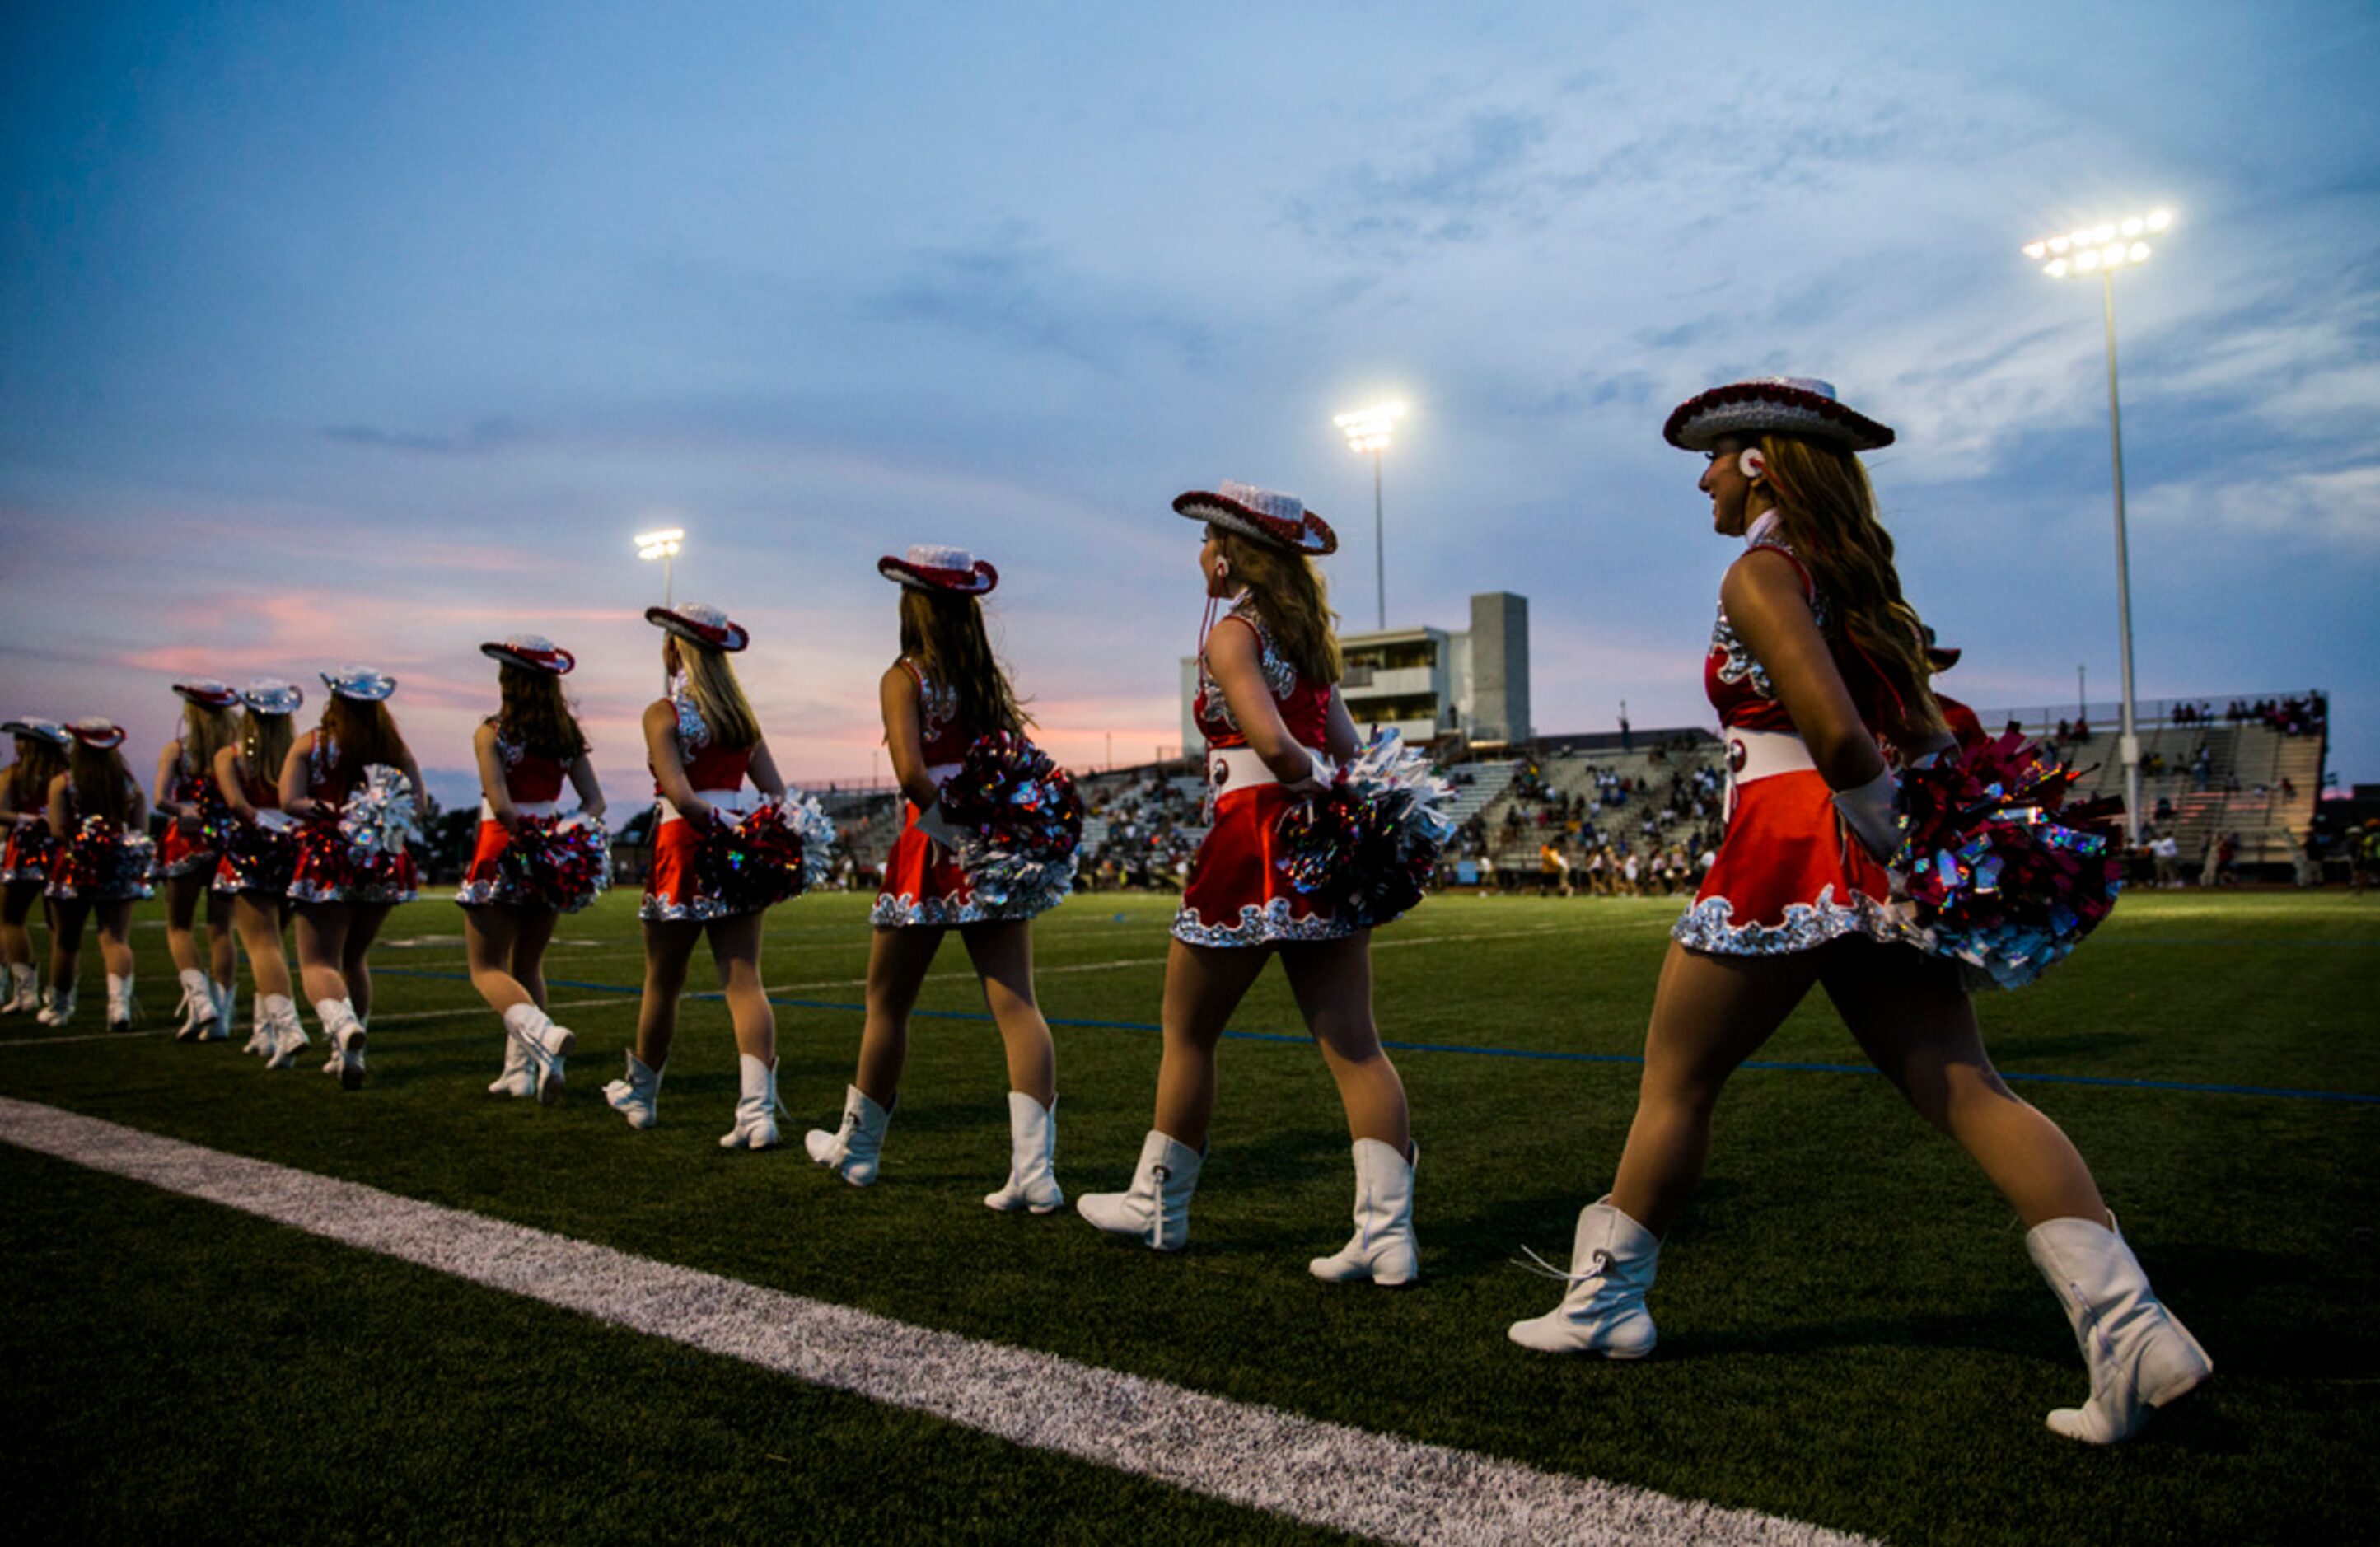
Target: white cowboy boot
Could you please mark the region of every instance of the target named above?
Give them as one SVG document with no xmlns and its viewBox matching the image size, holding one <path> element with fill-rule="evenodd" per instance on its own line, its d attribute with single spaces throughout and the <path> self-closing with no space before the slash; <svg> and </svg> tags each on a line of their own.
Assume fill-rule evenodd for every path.
<svg viewBox="0 0 2380 1547">
<path fill-rule="evenodd" d="M 258 1009 L 267 1029 L 267 1070 L 278 1070 L 292 1067 L 297 1055 L 310 1044 L 293 1000 L 286 995 L 259 996 Z"/>
<path fill-rule="evenodd" d="M 1012 1168 L 1004 1187 L 984 1198 L 987 1207 L 1002 1212 L 1026 1211 L 1043 1215 L 1060 1209 L 1065 1200 L 1053 1174 L 1054 1146 L 1054 1102 L 1046 1109 L 1027 1094 L 1011 1091 L 1007 1097 L 1012 1130 Z"/>
<path fill-rule="evenodd" d="M 520 1050 L 530 1069 L 533 1092 L 541 1105 L 552 1105 L 560 1099 L 565 1086 L 565 1059 L 576 1047 L 575 1033 L 554 1023 L 542 1009 L 532 1003 L 522 1003 L 505 1010 L 504 1018 L 511 1040 Z M 506 1069 L 509 1073 L 511 1053 L 508 1049 Z"/>
<path fill-rule="evenodd" d="M 139 1009 L 134 997 L 134 983 L 130 974 L 121 975 L 107 974 L 107 1030 L 112 1033 L 130 1031 L 139 1019 Z"/>
<path fill-rule="evenodd" d="M 775 1119 L 777 1069 L 750 1055 L 739 1055 L 740 1092 L 732 1130 L 720 1140 L 721 1148 L 762 1150 L 778 1147 L 779 1136 Z"/>
<path fill-rule="evenodd" d="M 334 1051 L 325 1071 L 336 1073 L 343 1089 L 351 1092 L 361 1088 L 365 1080 L 365 1049 L 368 1034 L 348 998 L 317 1000 L 315 1008 L 327 1042 Z"/>
<path fill-rule="evenodd" d="M 606 1083 L 604 1094 L 609 1106 L 623 1114 L 632 1130 L 648 1130 L 656 1125 L 658 1091 L 665 1067 L 650 1070 L 641 1063 L 631 1049 L 626 1055 L 625 1078 Z"/>
<path fill-rule="evenodd" d="M 838 1131 L 808 1130 L 804 1143 L 814 1162 L 832 1167 L 853 1186 L 865 1187 L 875 1179 L 891 1112 L 853 1086 L 847 1086 L 845 1106 Z"/>
<path fill-rule="evenodd" d="M 62 1027 L 71 1022 L 76 1011 L 79 989 L 72 987 L 61 991 L 54 987 L 44 990 L 44 1006 L 37 1014 L 36 1019 L 42 1024 L 53 1027 Z"/>
<path fill-rule="evenodd" d="M 9 963 L 8 968 L 10 993 L 5 1003 L 0 1003 L 0 1015 L 37 1013 L 42 1004 L 36 970 L 30 963 Z"/>
<path fill-rule="evenodd" d="M 1417 1245 L 1411 1222 L 1414 1169 L 1417 1162 L 1417 1145 L 1405 1155 L 1378 1140 L 1364 1139 L 1353 1142 L 1356 1189 L 1354 1211 L 1354 1235 L 1342 1250 L 1332 1257 L 1314 1259 L 1308 1265 L 1311 1275 L 1327 1282 L 1342 1283 L 1367 1279 L 1383 1287 L 1402 1287 L 1418 1280 Z"/>
<path fill-rule="evenodd" d="M 499 1077 L 487 1087 L 489 1094 L 507 1096 L 517 1099 L 534 1095 L 536 1092 L 536 1074 L 527 1053 L 518 1038 L 511 1034 L 508 1029 L 505 1038 L 503 1066 Z"/>
<path fill-rule="evenodd" d="M 237 995 L 237 983 L 218 984 L 210 979 L 208 986 L 209 997 L 216 1010 L 213 1030 L 200 1040 L 216 1041 L 228 1040 L 230 1027 L 234 1023 Z"/>
<path fill-rule="evenodd" d="M 219 1010 L 210 980 L 204 972 L 194 969 L 178 973 L 183 993 L 179 1008 L 182 1013 L 182 1021 L 176 1033 L 176 1040 L 188 1042 L 215 1040 L 221 1035 L 217 1024 Z"/>
<path fill-rule="evenodd" d="M 1559 1307 L 1543 1316 L 1510 1325 L 1507 1335 L 1516 1344 L 1548 1353 L 1595 1353 L 1615 1360 L 1638 1360 L 1652 1352 L 1657 1340 L 1655 1323 L 1644 1305 L 1645 1295 L 1654 1282 L 1660 1242 L 1640 1225 L 1611 1203 L 1608 1196 L 1580 1212 L 1568 1273 L 1541 1265 L 1540 1270 L 1570 1285 Z"/>
<path fill-rule="evenodd" d="M 1086 1195 L 1077 1201 L 1077 1211 L 1093 1225 L 1108 1232 L 1136 1237 L 1156 1251 L 1179 1251 L 1188 1240 L 1188 1210 L 1204 1156 L 1154 1129 L 1147 1135 L 1129 1190 L 1123 1193 Z"/>
<path fill-rule="evenodd" d="M 242 1049 L 242 1054 L 256 1054 L 270 1058 L 274 1050 L 273 1022 L 267 1009 L 268 996 L 260 993 L 252 996 L 251 1005 L 252 1021 L 251 1036 Z"/>
<path fill-rule="evenodd" d="M 2117 1230 L 2080 1217 L 2049 1220 L 2027 1233 L 2027 1251 L 2066 1311 L 2091 1375 L 2091 1396 L 2082 1408 L 2056 1409 L 2046 1417 L 2048 1428 L 2066 1437 L 2094 1444 L 2113 1444 L 2135 1432 L 2145 1423 L 2151 1409 L 2165 1407 L 2196 1388 L 2212 1374 L 2211 1361 L 2200 1344 L 2156 1299 L 2138 1261 Z"/>
</svg>

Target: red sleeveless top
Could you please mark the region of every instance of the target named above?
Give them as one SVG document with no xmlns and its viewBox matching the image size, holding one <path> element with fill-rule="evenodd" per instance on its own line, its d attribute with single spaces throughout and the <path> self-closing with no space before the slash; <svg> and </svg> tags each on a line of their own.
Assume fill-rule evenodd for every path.
<svg viewBox="0 0 2380 1547">
<path fill-rule="evenodd" d="M 1718 608 L 1705 667 L 1706 692 L 1724 728 L 1799 734 L 1791 716 L 1777 696 L 1766 671 L 1736 635 L 1722 602 Z M 1865 727 L 1881 739 L 1883 721 L 1879 707 L 1892 697 L 1889 687 L 1858 651 L 1832 631 L 1833 612 L 1828 598 L 1820 591 L 1803 562 L 1781 538 L 1765 534 L 1753 539 L 1748 548 L 1772 550 L 1789 560 L 1800 576 L 1818 629 L 1828 637 L 1830 653 Z"/>
<path fill-rule="evenodd" d="M 1278 650 L 1270 634 L 1252 610 L 1243 609 L 1230 613 L 1222 622 L 1236 622 L 1253 630 L 1259 640 L 1261 671 L 1289 731 L 1299 744 L 1318 751 L 1327 746 L 1330 711 L 1335 685 L 1303 676 Z M 1248 740 L 1232 715 L 1220 685 L 1209 673 L 1203 647 L 1199 658 L 1194 717 L 1210 749 L 1245 747 Z"/>
<path fill-rule="evenodd" d="M 752 756 L 752 748 L 728 749 L 718 744 L 690 696 L 674 694 L 672 698 L 677 716 L 677 735 L 683 766 L 689 786 L 697 792 L 732 792 L 741 789 Z M 663 794 L 656 781 L 656 795 Z"/>
<path fill-rule="evenodd" d="M 958 695 L 954 688 L 931 682 L 917 661 L 905 656 L 900 662 L 909 672 L 918 686 L 918 708 L 921 742 L 920 755 L 929 767 L 960 763 L 979 735 L 977 730 L 960 721 Z"/>
<path fill-rule="evenodd" d="M 567 776 L 567 764 L 552 757 L 529 753 L 522 743 L 511 740 L 499 729 L 494 745 L 504 772 L 505 790 L 510 800 L 519 804 L 550 804 L 558 801 Z"/>
<path fill-rule="evenodd" d="M 308 797 L 334 808 L 343 807 L 346 800 L 364 780 L 364 766 L 345 757 L 331 734 L 318 730 L 308 757 Z"/>
</svg>

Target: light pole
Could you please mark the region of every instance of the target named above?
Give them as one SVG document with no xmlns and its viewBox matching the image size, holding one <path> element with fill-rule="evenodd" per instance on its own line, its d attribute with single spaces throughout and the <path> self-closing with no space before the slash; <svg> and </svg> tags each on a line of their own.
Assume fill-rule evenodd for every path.
<svg viewBox="0 0 2380 1547">
<path fill-rule="evenodd" d="M 2125 772 L 2127 846 L 2137 844 L 2140 828 L 2140 750 L 2136 729 L 2134 674 L 2113 290 L 2113 272 L 2145 261 L 2152 249 L 2143 236 L 2164 234 L 2174 222 L 2170 211 L 2158 211 L 2036 240 L 2022 248 L 2052 279 L 2097 273 L 2102 279 L 2106 326 L 2120 641 L 2121 704 L 2120 755 Z"/>
<path fill-rule="evenodd" d="M 1342 431 L 1352 451 L 1370 453 L 1374 462 L 1376 529 L 1376 590 L 1378 594 L 1378 627 L 1385 632 L 1385 587 L 1384 529 L 1382 490 L 1382 453 L 1391 443 L 1391 428 L 1406 412 L 1403 403 L 1390 402 L 1336 415 L 1333 423 Z"/>
<path fill-rule="evenodd" d="M 682 549 L 685 531 L 674 527 L 639 534 L 635 539 L 639 558 L 647 561 L 661 559 L 665 565 L 664 607 L 674 607 L 674 561 Z"/>
</svg>

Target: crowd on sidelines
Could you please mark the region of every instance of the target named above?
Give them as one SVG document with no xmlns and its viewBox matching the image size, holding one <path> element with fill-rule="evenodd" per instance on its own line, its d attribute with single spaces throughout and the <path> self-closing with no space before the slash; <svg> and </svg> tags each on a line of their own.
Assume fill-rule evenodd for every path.
<svg viewBox="0 0 2380 1547">
<path fill-rule="evenodd" d="M 1932 682 L 1950 662 L 1903 596 L 1861 457 L 1894 435 L 1815 381 L 1764 377 L 1701 393 L 1670 415 L 1664 439 L 1700 454 L 1711 530 L 1736 542 L 1703 666 L 1726 746 L 1725 775 L 1680 772 L 1666 792 L 1598 780 L 1594 803 L 1524 784 L 1541 818 L 1619 836 L 1628 818 L 1709 823 L 1656 991 L 1636 1107 L 1609 1193 L 1579 1211 L 1566 1268 L 1532 1259 L 1561 1289 L 1552 1310 L 1508 1328 L 1512 1343 L 1543 1352 L 1639 1360 L 1657 1341 L 1647 1300 L 1662 1248 L 1702 1176 L 1721 1089 L 1810 990 L 1823 986 L 1862 1047 L 1923 1116 L 1965 1148 L 2024 1222 L 2026 1249 L 2072 1326 L 2091 1376 L 2089 1398 L 2047 1417 L 2057 1433 L 2095 1444 L 2119 1441 L 2212 1373 L 2206 1353 L 2156 1298 L 2071 1141 L 1998 1078 L 1983 1047 L 1970 989 L 2022 985 L 2064 957 L 2114 903 L 2120 858 L 2059 816 L 2073 774 L 2013 732 L 1993 737 Z M 1337 537 L 1293 495 L 1230 481 L 1172 502 L 1202 532 L 1196 560 L 1205 608 L 1193 712 L 1206 743 L 1205 795 L 1171 931 L 1151 1123 L 1125 1190 L 1075 1200 L 1091 1226 L 1164 1252 L 1184 1248 L 1216 1110 L 1223 1029 L 1269 961 L 1279 961 L 1342 1104 L 1355 1179 L 1352 1237 L 1307 1266 L 1321 1280 L 1402 1287 L 1420 1279 L 1413 1113 L 1375 1019 L 1369 933 L 1418 902 L 1453 837 L 1450 786 L 1390 736 L 1362 740 L 1339 688 L 1342 662 L 1319 566 Z M 324 674 L 321 722 L 299 731 L 294 683 L 183 682 L 184 733 L 161 755 L 154 794 L 170 825 L 152 855 L 141 835 L 146 800 L 108 723 L 10 720 L 18 761 L 0 778 L 8 1011 L 71 1021 L 81 934 L 97 924 L 115 1025 L 131 1020 L 130 903 L 163 884 L 188 1041 L 223 1041 L 232 1020 L 236 935 L 253 978 L 251 1052 L 286 1070 L 310 1043 L 297 1003 L 310 1004 L 341 1088 L 365 1087 L 373 938 L 417 886 L 406 844 L 425 809 L 419 767 L 390 709 L 395 680 L 350 667 Z M 944 937 L 960 935 L 1003 1047 L 1010 1155 L 988 1208 L 1047 1215 L 1066 1203 L 1055 1171 L 1057 1057 L 1033 984 L 1031 922 L 1074 888 L 1083 812 L 1070 780 L 1036 747 L 981 615 L 998 572 L 964 549 L 917 546 L 877 565 L 898 587 L 898 657 L 877 683 L 887 749 L 906 804 L 871 913 L 866 1013 L 839 1119 L 805 1134 L 808 1157 L 857 1188 L 882 1170 L 916 1001 Z M 739 1058 L 729 1150 L 779 1145 L 777 1025 L 760 968 L 765 917 L 805 888 L 832 833 L 816 802 L 789 793 L 733 664 L 749 635 L 716 607 L 651 608 L 669 687 L 640 720 L 659 812 L 642 903 L 646 979 L 634 1040 L 603 1097 L 632 1130 L 654 1127 L 693 951 L 709 946 Z M 498 706 L 474 736 L 483 797 L 478 844 L 459 893 L 471 980 L 505 1029 L 494 1095 L 560 1100 L 578 1038 L 547 1014 L 542 959 L 559 920 L 608 885 L 602 792 L 562 684 L 576 660 L 549 639 L 519 634 L 481 647 L 498 664 Z M 1154 784 L 1105 817 L 1131 843 L 1190 834 L 1180 792 Z M 37 902 L 51 910 L 53 961 L 41 984 L 24 926 Z"/>
</svg>

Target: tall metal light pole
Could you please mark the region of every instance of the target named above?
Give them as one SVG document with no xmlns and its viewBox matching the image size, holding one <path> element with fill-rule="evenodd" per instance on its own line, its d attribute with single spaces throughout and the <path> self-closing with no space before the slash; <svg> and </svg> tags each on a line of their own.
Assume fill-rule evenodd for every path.
<svg viewBox="0 0 2380 1547">
<path fill-rule="evenodd" d="M 2133 655 L 2113 290 L 2113 272 L 2145 261 L 2152 250 L 2143 236 L 2165 233 L 2174 222 L 2171 212 L 2162 210 L 2040 239 L 2023 246 L 2024 255 L 2043 264 L 2043 272 L 2054 279 L 2096 273 L 2102 278 L 2107 340 L 2121 671 L 2121 728 L 2119 753 L 2125 772 L 2127 845 L 2138 844 L 2141 814 L 2140 750 L 2136 723 Z"/>
<path fill-rule="evenodd" d="M 1378 593 L 1378 628 L 1385 632 L 1385 578 L 1382 454 L 1390 444 L 1392 425 L 1407 412 L 1402 402 L 1390 402 L 1337 415 L 1332 422 L 1345 434 L 1350 450 L 1372 454 L 1375 473 L 1376 547 L 1376 589 Z"/>
<path fill-rule="evenodd" d="M 674 607 L 674 560 L 682 549 L 685 531 L 674 527 L 639 534 L 635 539 L 639 558 L 647 561 L 661 559 L 665 565 L 664 607 Z"/>
</svg>

